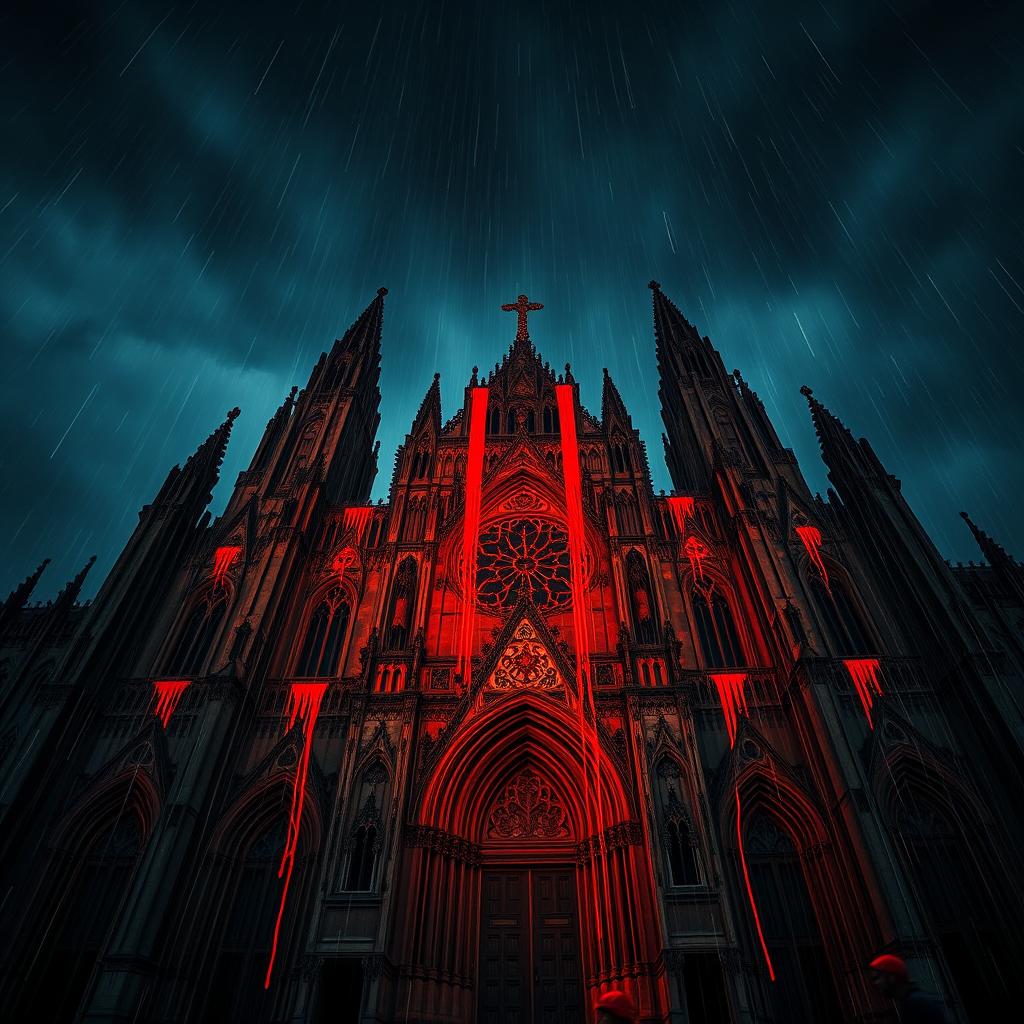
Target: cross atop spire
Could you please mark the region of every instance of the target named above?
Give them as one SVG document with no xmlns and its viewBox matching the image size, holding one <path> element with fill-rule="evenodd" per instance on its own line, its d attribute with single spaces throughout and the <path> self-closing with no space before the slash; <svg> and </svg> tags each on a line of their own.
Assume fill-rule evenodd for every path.
<svg viewBox="0 0 1024 1024">
<path fill-rule="evenodd" d="M 529 340 L 527 317 L 530 311 L 536 311 L 544 308 L 543 304 L 531 302 L 525 294 L 519 294 L 516 303 L 501 305 L 502 311 L 517 312 L 518 318 L 516 341 L 522 341 Z"/>
</svg>

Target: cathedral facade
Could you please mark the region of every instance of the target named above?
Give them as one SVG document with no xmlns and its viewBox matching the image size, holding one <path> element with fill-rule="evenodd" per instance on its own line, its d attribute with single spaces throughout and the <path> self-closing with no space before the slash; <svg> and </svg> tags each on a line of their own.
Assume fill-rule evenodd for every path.
<svg viewBox="0 0 1024 1024">
<path fill-rule="evenodd" d="M 86 569 L 49 606 L 28 603 L 42 566 L 0 607 L 0 855 L 3 859 L 1 1018 L 105 1022 L 242 1021 L 468 1024 L 584 1022 L 602 991 L 626 989 L 646 1022 L 814 1023 L 894 1020 L 863 969 L 880 952 L 903 955 L 919 983 L 943 996 L 956 1020 L 985 1019 L 1019 991 L 1022 940 L 1020 792 L 1024 762 L 1024 568 L 968 519 L 987 561 L 969 568 L 945 563 L 874 452 L 804 388 L 834 490 L 813 496 L 754 392 L 652 281 L 654 329 L 671 496 L 653 492 L 646 450 L 606 370 L 599 416 L 582 407 L 572 370 L 552 371 L 529 338 L 533 302 L 519 296 L 516 341 L 488 375 L 474 369 L 457 414 L 444 423 L 436 375 L 396 456 L 388 501 L 373 504 L 385 288 L 279 408 L 219 518 L 207 511 L 237 409 L 165 480 L 93 602 L 77 604 Z"/>
</svg>

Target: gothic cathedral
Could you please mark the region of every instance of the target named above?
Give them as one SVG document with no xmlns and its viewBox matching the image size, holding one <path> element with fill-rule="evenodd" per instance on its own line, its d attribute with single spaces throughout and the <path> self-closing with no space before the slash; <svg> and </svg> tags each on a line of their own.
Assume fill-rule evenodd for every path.
<svg viewBox="0 0 1024 1024">
<path fill-rule="evenodd" d="M 646 1024 L 807 1024 L 893 1020 L 863 968 L 879 952 L 897 952 L 958 1021 L 991 1019 L 1011 997 L 1020 1006 L 1024 747 L 1024 568 L 968 519 L 987 562 L 953 567 L 942 559 L 873 450 L 804 388 L 833 489 L 813 496 L 754 392 L 652 281 L 654 336 L 671 496 L 653 492 L 646 449 L 607 370 L 599 415 L 584 409 L 570 366 L 556 374 L 533 346 L 541 304 L 518 297 L 516 341 L 488 375 L 473 371 L 457 414 L 444 423 L 436 375 L 396 456 L 388 502 L 368 503 L 376 471 L 384 288 L 278 409 L 218 519 L 207 511 L 237 409 L 165 480 L 92 603 L 76 602 L 88 567 L 47 606 L 28 602 L 43 565 L 0 606 L 0 856 L 3 860 L 1 1015 L 6 1021 L 583 1024 L 603 991 L 625 988 Z"/>
</svg>

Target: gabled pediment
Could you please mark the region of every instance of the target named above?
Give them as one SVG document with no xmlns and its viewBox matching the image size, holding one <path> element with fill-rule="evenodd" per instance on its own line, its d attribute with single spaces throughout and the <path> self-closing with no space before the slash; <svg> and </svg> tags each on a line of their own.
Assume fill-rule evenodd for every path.
<svg viewBox="0 0 1024 1024">
<path fill-rule="evenodd" d="M 481 689 L 506 692 L 524 689 L 559 691 L 564 693 L 567 688 L 575 695 L 575 687 L 573 670 L 534 604 L 524 598 L 513 608 L 487 656 L 474 672 L 470 696 L 474 697 Z"/>
<path fill-rule="evenodd" d="M 564 679 L 533 625 L 524 617 L 515 629 L 512 637 L 498 656 L 495 667 L 484 683 L 484 690 L 509 691 L 519 689 L 531 689 L 548 690 L 564 688 Z"/>
</svg>

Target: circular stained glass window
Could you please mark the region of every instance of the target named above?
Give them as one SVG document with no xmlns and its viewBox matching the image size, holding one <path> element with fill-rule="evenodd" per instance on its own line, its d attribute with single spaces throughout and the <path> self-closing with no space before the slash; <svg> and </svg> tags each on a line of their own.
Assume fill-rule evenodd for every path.
<svg viewBox="0 0 1024 1024">
<path fill-rule="evenodd" d="M 504 610 L 514 606 L 521 597 L 529 597 L 538 608 L 552 610 L 569 607 L 570 601 L 570 558 L 567 532 L 560 524 L 542 518 L 507 518 L 489 524 L 481 531 L 477 567 L 477 595 L 479 603 L 490 610 Z"/>
</svg>

